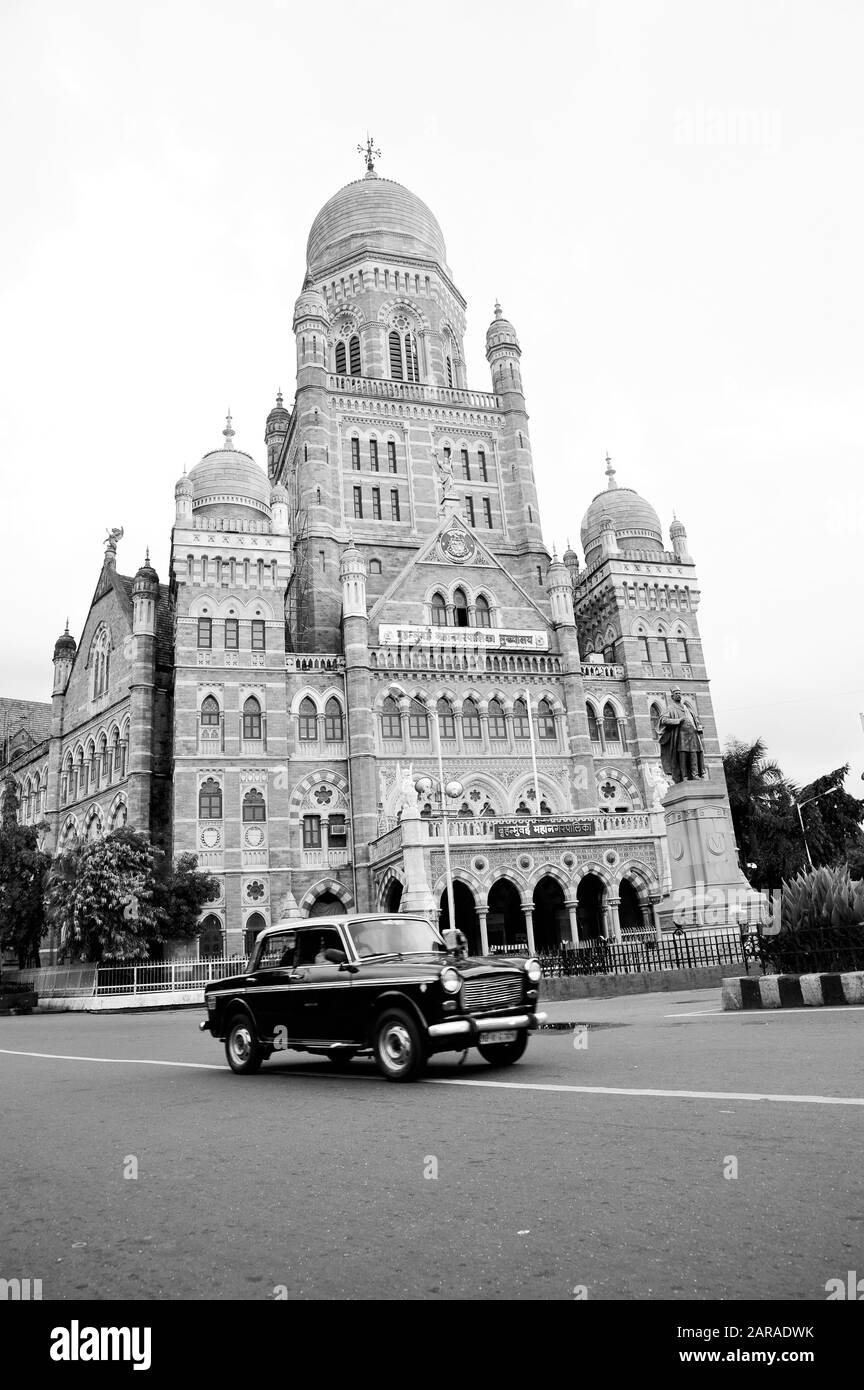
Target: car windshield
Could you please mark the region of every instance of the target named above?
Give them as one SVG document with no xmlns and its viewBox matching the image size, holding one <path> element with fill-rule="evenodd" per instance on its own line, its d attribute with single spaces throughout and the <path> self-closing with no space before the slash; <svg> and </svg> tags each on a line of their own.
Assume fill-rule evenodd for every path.
<svg viewBox="0 0 864 1390">
<path fill-rule="evenodd" d="M 372 956 L 441 953 L 446 949 L 437 932 L 426 921 L 397 916 L 352 923 L 348 929 L 359 959 L 368 958 Z"/>
</svg>

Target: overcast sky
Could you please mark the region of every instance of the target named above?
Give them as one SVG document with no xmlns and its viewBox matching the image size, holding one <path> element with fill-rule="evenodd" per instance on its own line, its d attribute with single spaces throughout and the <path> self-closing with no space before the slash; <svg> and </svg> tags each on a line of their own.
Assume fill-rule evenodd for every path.
<svg viewBox="0 0 864 1390">
<path fill-rule="evenodd" d="M 230 404 L 238 445 L 264 464 L 263 425 L 278 386 L 293 396 L 295 357 L 291 321 L 311 220 L 330 195 L 364 170 L 355 148 L 369 128 L 382 150 L 378 171 L 411 187 L 440 219 L 455 280 L 468 300 L 468 384 L 490 389 L 482 345 L 496 295 L 519 332 L 546 544 L 563 549 L 604 480 L 604 452 L 611 451 L 619 482 L 643 492 L 668 526 L 674 508 L 685 523 L 704 595 L 700 618 L 721 738 L 763 736 L 789 775 L 802 782 L 849 760 L 856 783 L 864 767 L 862 653 L 862 220 L 864 7 L 859 0 L 676 0 L 533 0 L 438 0 L 438 4 L 218 0 L 136 4 L 107 0 L 4 0 L 0 12 L 4 75 L 0 94 L 0 383 L 5 531 L 2 695 L 50 699 L 52 646 L 66 619 L 80 637 L 110 525 L 125 527 L 118 568 L 134 574 L 146 547 L 166 580 L 175 478 L 216 445 Z"/>
</svg>

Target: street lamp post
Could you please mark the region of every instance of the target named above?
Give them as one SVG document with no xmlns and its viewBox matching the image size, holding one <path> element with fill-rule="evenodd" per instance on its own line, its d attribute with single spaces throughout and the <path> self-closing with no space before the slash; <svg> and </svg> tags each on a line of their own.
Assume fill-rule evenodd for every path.
<svg viewBox="0 0 864 1390">
<path fill-rule="evenodd" d="M 431 716 L 435 733 L 435 744 L 438 767 L 438 789 L 442 819 L 442 829 L 445 864 L 445 876 L 450 930 L 455 929 L 455 911 L 452 872 L 451 868 L 448 817 L 446 797 L 457 798 L 462 795 L 463 785 L 455 779 L 445 783 L 439 721 L 437 709 L 428 705 L 399 686 L 392 686 L 399 694 L 422 709 L 427 718 Z M 415 781 L 415 789 L 422 795 L 428 795 L 435 785 L 434 779 L 422 776 Z"/>
<path fill-rule="evenodd" d="M 842 788 L 837 786 L 815 796 L 799 802 L 797 799 L 795 803 L 808 860 L 811 870 L 815 868 L 809 846 L 804 826 L 803 818 L 801 812 L 801 807 L 822 798 L 839 792 Z"/>
</svg>

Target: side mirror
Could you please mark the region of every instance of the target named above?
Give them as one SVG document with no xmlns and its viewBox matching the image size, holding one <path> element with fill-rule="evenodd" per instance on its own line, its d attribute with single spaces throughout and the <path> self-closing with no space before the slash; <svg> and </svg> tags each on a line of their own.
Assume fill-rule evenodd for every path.
<svg viewBox="0 0 864 1390">
<path fill-rule="evenodd" d="M 347 962 L 347 957 L 344 951 L 340 949 L 331 948 L 324 951 L 324 958 L 331 963 L 341 965 Z"/>
</svg>

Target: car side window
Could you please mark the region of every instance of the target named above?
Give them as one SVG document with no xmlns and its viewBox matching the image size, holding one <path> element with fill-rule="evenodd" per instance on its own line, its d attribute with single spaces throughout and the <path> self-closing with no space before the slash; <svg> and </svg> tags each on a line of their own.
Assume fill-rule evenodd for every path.
<svg viewBox="0 0 864 1390">
<path fill-rule="evenodd" d="M 256 969 L 263 969 L 289 966 L 293 965 L 296 946 L 296 932 L 290 931 L 270 934 L 262 943 L 261 954 L 256 964 Z"/>
<path fill-rule="evenodd" d="M 297 966 L 303 966 L 323 963 L 324 951 L 331 949 L 345 951 L 339 933 L 335 928 L 311 928 L 298 933 Z"/>
</svg>

